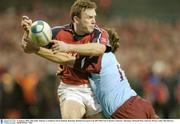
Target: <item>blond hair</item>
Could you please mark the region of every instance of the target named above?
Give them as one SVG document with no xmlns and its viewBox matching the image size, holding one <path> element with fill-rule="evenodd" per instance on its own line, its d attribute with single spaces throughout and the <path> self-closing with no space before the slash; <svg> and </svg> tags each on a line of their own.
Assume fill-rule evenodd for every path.
<svg viewBox="0 0 180 124">
<path fill-rule="evenodd" d="M 74 20 L 73 21 L 74 16 L 76 16 L 80 18 L 81 16 L 81 12 L 87 9 L 96 9 L 97 8 L 96 3 L 89 0 L 76 0 L 72 6 L 71 5 L 70 16 L 73 22 Z"/>
</svg>

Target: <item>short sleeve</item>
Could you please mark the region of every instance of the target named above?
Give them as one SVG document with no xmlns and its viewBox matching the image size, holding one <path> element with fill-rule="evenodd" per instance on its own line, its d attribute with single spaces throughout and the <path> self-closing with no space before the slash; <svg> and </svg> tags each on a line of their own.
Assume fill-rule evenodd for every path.
<svg viewBox="0 0 180 124">
<path fill-rule="evenodd" d="M 93 37 L 92 38 L 92 42 L 95 43 L 100 43 L 105 45 L 106 47 L 106 51 L 104 52 L 110 52 L 111 51 L 111 47 L 109 39 L 109 36 L 106 30 L 98 28 L 95 28 Z"/>
</svg>

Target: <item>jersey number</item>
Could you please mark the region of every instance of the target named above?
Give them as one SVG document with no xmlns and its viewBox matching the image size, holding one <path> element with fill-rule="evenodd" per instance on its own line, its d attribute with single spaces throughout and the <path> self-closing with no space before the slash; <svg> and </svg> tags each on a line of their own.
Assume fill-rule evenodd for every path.
<svg viewBox="0 0 180 124">
<path fill-rule="evenodd" d="M 120 67 L 120 64 L 117 65 L 117 66 L 120 76 L 121 81 L 125 79 L 126 78 L 124 72 Z"/>
</svg>

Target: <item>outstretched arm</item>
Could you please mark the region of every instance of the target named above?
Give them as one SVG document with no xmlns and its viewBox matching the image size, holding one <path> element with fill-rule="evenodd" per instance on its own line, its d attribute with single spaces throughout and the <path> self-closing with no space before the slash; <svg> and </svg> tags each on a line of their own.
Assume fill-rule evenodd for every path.
<svg viewBox="0 0 180 124">
<path fill-rule="evenodd" d="M 61 64 L 62 65 L 66 65 L 72 67 L 73 67 L 75 61 L 75 57 L 66 53 L 59 52 L 55 53 L 53 53 L 51 49 L 47 49 L 47 48 L 40 47 L 33 42 L 31 42 L 31 40 L 27 37 L 25 36 L 27 35 L 25 31 L 25 33 L 23 37 L 21 45 L 24 51 L 24 52 L 29 53 L 33 53 L 44 58 L 49 60 L 55 63 Z"/>
</svg>

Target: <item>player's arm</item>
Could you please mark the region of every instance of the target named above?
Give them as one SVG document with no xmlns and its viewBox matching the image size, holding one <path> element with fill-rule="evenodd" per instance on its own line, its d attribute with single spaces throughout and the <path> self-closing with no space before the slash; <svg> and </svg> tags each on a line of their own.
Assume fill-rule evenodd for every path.
<svg viewBox="0 0 180 124">
<path fill-rule="evenodd" d="M 46 48 L 40 47 L 40 49 L 36 52 L 34 53 L 36 54 L 55 63 L 68 66 L 71 67 L 73 67 L 75 61 L 75 57 L 70 55 L 66 53 L 58 52 L 54 54 L 52 51 L 52 50 Z"/>
<path fill-rule="evenodd" d="M 93 56 L 97 56 L 101 55 L 105 52 L 106 48 L 106 46 L 104 44 L 96 43 L 79 44 L 68 44 L 61 41 L 53 40 L 51 41 L 55 44 L 52 47 L 52 51 L 53 49 L 54 53 L 59 52 L 67 52 L 65 53 L 72 52 L 79 53 L 81 55 Z"/>
<path fill-rule="evenodd" d="M 108 33 L 104 30 L 97 30 L 91 40 L 93 40 L 89 42 L 91 43 L 81 44 L 69 44 L 65 43 L 62 41 L 53 40 L 54 44 L 52 47 L 52 49 L 57 51 L 64 52 L 73 52 L 81 54 L 79 55 L 92 56 L 98 56 L 103 54 L 104 52 L 109 51 L 110 45 L 109 46 L 109 41 L 108 37 L 109 39 Z"/>
<path fill-rule="evenodd" d="M 106 50 L 106 46 L 104 44 L 96 43 L 89 43 L 85 44 L 77 44 L 79 45 L 75 44 L 77 45 L 71 44 L 68 46 L 70 52 L 71 51 L 77 53 L 79 53 L 81 55 L 96 56 L 102 55 L 105 51 Z"/>
<path fill-rule="evenodd" d="M 66 65 L 72 67 L 73 67 L 75 61 L 75 57 L 72 56 L 66 53 L 61 53 L 59 52 L 54 54 L 52 51 L 52 50 L 46 48 L 40 47 L 34 42 L 30 42 L 32 41 L 28 38 L 27 33 L 28 32 L 25 32 L 22 39 L 21 45 L 24 51 L 24 52 L 29 53 L 33 53 L 37 54 L 37 55 L 49 60 L 55 63 L 61 64 L 62 65 Z"/>
<path fill-rule="evenodd" d="M 24 34 L 21 41 L 21 47 L 23 48 L 24 52 L 29 53 L 33 53 L 37 54 L 37 55 L 49 60 L 55 63 L 61 64 L 62 65 L 66 65 L 70 66 L 70 67 L 74 65 L 75 57 L 72 56 L 65 53 L 59 53 L 53 54 L 52 50 L 46 49 L 47 48 L 38 47 L 38 45 L 33 42 L 32 43 L 28 36 L 29 30 L 32 23 L 32 20 L 27 16 L 23 16 L 22 18 L 21 25 L 24 30 Z"/>
</svg>

